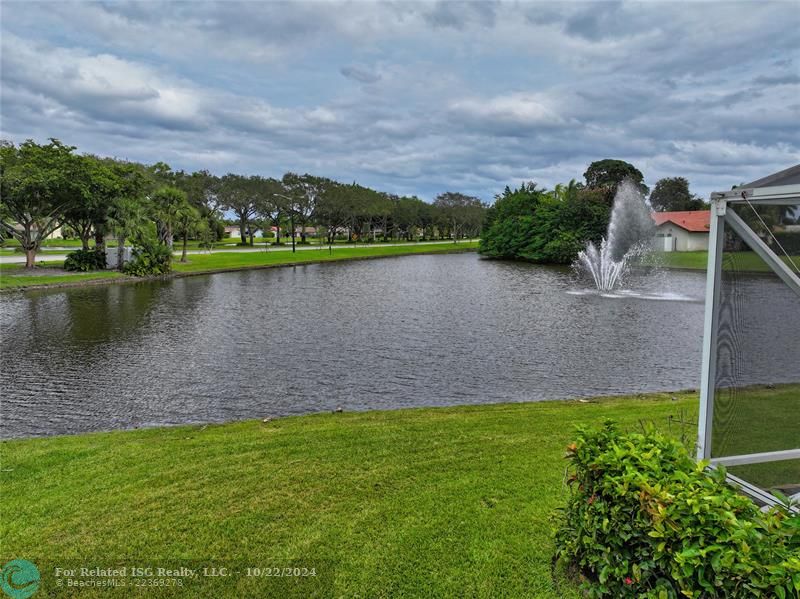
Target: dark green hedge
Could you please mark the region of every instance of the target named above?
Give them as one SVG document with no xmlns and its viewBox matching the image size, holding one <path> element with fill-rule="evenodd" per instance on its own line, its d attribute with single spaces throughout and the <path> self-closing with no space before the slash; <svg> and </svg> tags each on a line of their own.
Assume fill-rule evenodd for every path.
<svg viewBox="0 0 800 599">
<path fill-rule="evenodd" d="M 646 597 L 670 599 L 679 597 L 774 598 L 800 597 L 800 516 L 780 507 L 764 514 L 750 501 L 724 482 L 724 470 L 709 471 L 693 460 L 681 444 L 649 429 L 645 434 L 621 434 L 610 421 L 600 430 L 580 429 L 577 441 L 568 448 L 570 497 L 560 516 L 560 526 L 556 534 L 558 560 L 580 575 L 588 597 Z"/>
<path fill-rule="evenodd" d="M 101 250 L 90 249 L 88 250 L 81 249 L 72 252 L 68 255 L 64 263 L 64 269 L 70 271 L 79 271 L 86 272 L 96 270 L 101 270 L 106 268 L 106 258 L 105 253 Z"/>
<path fill-rule="evenodd" d="M 558 194 L 537 189 L 533 183 L 515 190 L 507 189 L 487 212 L 486 225 L 481 235 L 479 250 L 481 254 L 493 258 L 515 259 L 541 263 L 555 263 L 568 264 L 575 260 L 577 254 L 589 240 L 598 243 L 605 233 L 610 214 L 610 207 L 602 190 L 591 190 L 578 187 L 570 187 Z"/>
<path fill-rule="evenodd" d="M 786 252 L 791 255 L 800 255 L 800 233 L 791 232 L 793 233 L 776 233 L 775 237 Z"/>
</svg>

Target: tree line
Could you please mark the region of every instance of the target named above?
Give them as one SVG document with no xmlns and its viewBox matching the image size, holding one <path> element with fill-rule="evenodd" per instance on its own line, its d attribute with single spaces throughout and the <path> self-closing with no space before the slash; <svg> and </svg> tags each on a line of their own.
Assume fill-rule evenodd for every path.
<svg viewBox="0 0 800 599">
<path fill-rule="evenodd" d="M 256 231 L 275 229 L 274 245 L 283 243 L 281 235 L 299 236 L 299 243 L 307 243 L 308 230 L 313 227 L 330 245 L 336 240 L 457 239 L 480 235 L 487 207 L 479 198 L 456 192 L 440 193 L 431 204 L 415 196 L 398 196 L 361 185 L 308 174 L 287 173 L 278 178 L 232 174 L 217 177 L 206 170 L 191 172 L 174 170 L 161 161 L 150 165 L 75 152 L 76 148 L 52 138 L 46 145 L 29 140 L 17 145 L 7 141 L 0 142 L 0 237 L 17 239 L 26 256 L 26 268 L 32 268 L 44 240 L 60 227 L 67 227 L 82 241 L 82 250 L 72 259 L 78 269 L 101 267 L 105 264 L 105 240 L 112 235 L 117 241 L 120 259 L 126 243 L 134 245 L 135 263 L 129 267 L 133 274 L 149 274 L 167 271 L 175 242 L 181 242 L 183 250 L 181 260 L 185 260 L 189 238 L 209 246 L 225 237 L 226 215 L 232 215 L 239 228 L 240 243 L 253 245 Z"/>
</svg>

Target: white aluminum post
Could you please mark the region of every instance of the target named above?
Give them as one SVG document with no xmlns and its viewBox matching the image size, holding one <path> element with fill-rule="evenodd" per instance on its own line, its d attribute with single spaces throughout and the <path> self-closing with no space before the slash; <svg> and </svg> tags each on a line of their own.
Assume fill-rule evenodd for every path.
<svg viewBox="0 0 800 599">
<path fill-rule="evenodd" d="M 725 199 L 717 199 L 712 196 L 712 207 L 710 223 L 709 244 L 705 301 L 704 333 L 703 337 L 700 406 L 698 424 L 698 440 L 697 455 L 700 460 L 711 459 L 713 411 L 716 370 L 716 335 L 719 307 L 722 266 L 722 254 L 725 228 L 724 221 L 727 203 Z"/>
</svg>

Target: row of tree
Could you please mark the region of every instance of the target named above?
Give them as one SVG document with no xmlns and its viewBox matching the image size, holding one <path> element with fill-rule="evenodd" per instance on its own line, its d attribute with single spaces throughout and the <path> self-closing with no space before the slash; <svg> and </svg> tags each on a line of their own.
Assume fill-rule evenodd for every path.
<svg viewBox="0 0 800 599">
<path fill-rule="evenodd" d="M 81 239 L 84 252 L 88 252 L 93 237 L 96 250 L 103 251 L 108 235 L 116 237 L 121 257 L 126 242 L 145 249 L 157 245 L 171 249 L 175 240 L 182 240 L 184 261 L 188 239 L 198 239 L 206 245 L 223 238 L 226 216 L 233 216 L 238 225 L 242 244 L 253 244 L 255 231 L 275 228 L 277 245 L 281 243 L 281 231 L 289 230 L 289 235 L 299 235 L 303 244 L 311 226 L 332 242 L 339 236 L 350 240 L 367 239 L 461 238 L 480 234 L 487 206 L 477 198 L 454 192 L 441 193 L 431 204 L 416 197 L 401 197 L 353 183 L 341 183 L 324 177 L 286 173 L 281 179 L 233 174 L 217 177 L 206 171 L 191 172 L 174 171 L 164 163 L 149 165 L 77 153 L 75 148 L 52 138 L 48 144 L 0 142 L 0 236 L 16 238 L 26 255 L 26 267 L 32 268 L 43 241 L 60 227 L 67 226 Z"/>
</svg>

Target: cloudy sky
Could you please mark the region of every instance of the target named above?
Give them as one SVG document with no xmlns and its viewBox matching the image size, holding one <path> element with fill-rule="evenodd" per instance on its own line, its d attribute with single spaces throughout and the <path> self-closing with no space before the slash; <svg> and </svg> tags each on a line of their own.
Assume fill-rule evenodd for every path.
<svg viewBox="0 0 800 599">
<path fill-rule="evenodd" d="M 650 186 L 662 176 L 685 176 L 700 194 L 760 177 L 800 161 L 800 2 L 563 2 L 559 3 L 265 2 L 5 2 L 0 5 L 2 30 L 2 137 L 16 141 L 57 137 L 83 151 L 146 162 L 165 161 L 177 168 L 278 176 L 288 170 L 308 172 L 429 199 L 444 190 L 468 192 L 490 201 L 506 185 L 532 179 L 547 186 L 581 176 L 590 161 L 610 157 L 630 160 L 643 171 Z"/>
</svg>

